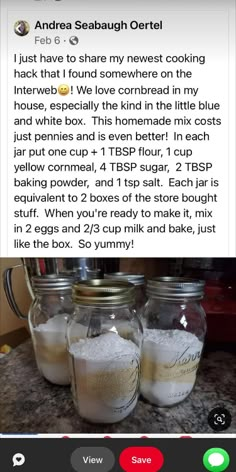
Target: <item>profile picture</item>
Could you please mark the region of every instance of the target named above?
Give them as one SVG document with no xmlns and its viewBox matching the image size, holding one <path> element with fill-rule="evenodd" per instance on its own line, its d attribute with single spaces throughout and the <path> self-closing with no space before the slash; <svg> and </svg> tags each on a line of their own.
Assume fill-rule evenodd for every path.
<svg viewBox="0 0 236 472">
<path fill-rule="evenodd" d="M 14 26 L 14 30 L 17 35 L 21 36 L 25 36 L 29 33 L 30 29 L 30 26 L 28 22 L 27 21 L 19 20 L 15 22 Z"/>
</svg>

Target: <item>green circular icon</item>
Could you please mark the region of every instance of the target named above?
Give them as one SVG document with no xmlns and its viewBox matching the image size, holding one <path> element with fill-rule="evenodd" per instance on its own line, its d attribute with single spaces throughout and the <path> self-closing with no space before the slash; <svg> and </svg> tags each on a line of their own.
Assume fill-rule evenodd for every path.
<svg viewBox="0 0 236 472">
<path fill-rule="evenodd" d="M 223 449 L 219 448 L 212 448 L 208 450 L 204 454 L 203 458 L 203 462 L 204 466 L 208 471 L 213 472 L 221 472 L 225 471 L 228 467 L 230 462 L 230 458 L 228 453 Z"/>
</svg>

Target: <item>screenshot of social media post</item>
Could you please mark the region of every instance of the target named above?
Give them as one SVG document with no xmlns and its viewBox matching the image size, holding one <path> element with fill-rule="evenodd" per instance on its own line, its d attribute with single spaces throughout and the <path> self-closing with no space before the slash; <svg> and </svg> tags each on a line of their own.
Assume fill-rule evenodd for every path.
<svg viewBox="0 0 236 472">
<path fill-rule="evenodd" d="M 0 457 L 6 472 L 19 469 L 23 472 L 47 470 L 49 457 L 58 472 L 110 472 L 122 470 L 128 472 L 172 472 L 177 469 L 183 472 L 232 472 L 235 468 L 236 409 L 236 266 L 235 65 L 235 46 L 236 0 L 100 0 L 0 0 L 1 25 L 0 34 L 0 339 Z M 178 461 L 182 456 L 185 460 L 182 468 Z"/>
<path fill-rule="evenodd" d="M 117 435 L 139 437 L 154 435 L 161 437 L 186 437 L 210 435 L 236 436 L 236 260 L 232 258 L 16 258 L 1 258 L 0 365 L 1 390 L 0 395 L 1 431 L 2 437 L 15 434 L 68 436 L 77 435 L 105 437 Z"/>
<path fill-rule="evenodd" d="M 159 2 L 136 2 L 135 7 L 129 2 L 85 2 L 45 0 L 2 1 L 2 50 L 1 101 L 2 105 L 1 170 L 1 253 L 2 257 L 37 256 L 73 257 L 77 255 L 87 257 L 194 257 L 222 257 L 235 256 L 235 0 Z"/>
</svg>

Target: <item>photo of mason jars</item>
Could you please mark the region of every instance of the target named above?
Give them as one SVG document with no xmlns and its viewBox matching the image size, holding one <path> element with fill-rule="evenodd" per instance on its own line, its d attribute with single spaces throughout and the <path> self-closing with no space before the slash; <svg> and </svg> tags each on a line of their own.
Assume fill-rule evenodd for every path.
<svg viewBox="0 0 236 472">
<path fill-rule="evenodd" d="M 236 314 L 236 286 L 233 281 L 235 260 L 209 259 L 93 259 L 23 258 L 16 267 L 6 267 L 3 271 L 3 285 L 8 305 L 18 318 L 27 320 L 27 329 L 31 337 L 25 342 L 32 345 L 38 374 L 41 378 L 38 395 L 40 396 L 40 386 L 44 381 L 50 396 L 50 388 L 58 388 L 58 400 L 63 389 L 63 402 L 66 395 L 73 403 L 74 412 L 80 425 L 87 423 L 91 425 L 91 433 L 96 425 L 112 427 L 126 420 L 126 429 L 134 421 L 144 433 L 155 431 L 155 415 L 169 412 L 179 423 L 185 402 L 194 411 L 194 400 L 204 399 L 204 391 L 193 393 L 198 382 L 199 365 L 203 364 L 203 370 L 200 374 L 206 391 L 213 388 L 215 379 L 218 375 L 217 362 L 215 366 L 216 373 L 208 379 L 206 361 L 204 370 L 204 346 L 208 356 L 208 347 L 213 346 L 213 353 L 220 353 L 222 344 L 229 347 L 228 355 L 235 359 L 231 346 L 235 341 L 236 317 L 226 316 L 230 297 L 231 309 L 234 300 Z M 22 312 L 14 290 L 14 281 L 17 271 L 21 272 L 32 300 L 27 313 Z M 210 410 L 217 405 L 207 395 L 205 400 Z M 148 411 L 150 427 L 141 418 Z M 167 432 L 167 416 L 161 432 Z M 222 329 L 222 320 L 230 326 Z M 217 326 L 221 313 L 221 328 Z M 231 382 L 235 394 L 236 382 Z M 215 318 L 211 312 L 216 310 Z M 43 399 L 44 386 L 41 393 Z"/>
</svg>

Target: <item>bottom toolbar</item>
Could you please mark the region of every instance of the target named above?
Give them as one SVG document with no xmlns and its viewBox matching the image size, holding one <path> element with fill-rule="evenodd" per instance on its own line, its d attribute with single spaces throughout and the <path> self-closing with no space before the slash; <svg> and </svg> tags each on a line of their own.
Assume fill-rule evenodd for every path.
<svg viewBox="0 0 236 472">
<path fill-rule="evenodd" d="M 0 448 L 1 466 L 5 472 L 13 471 L 19 468 L 19 472 L 36 472 L 53 468 L 59 472 L 116 472 L 120 471 L 131 472 L 172 472 L 176 470 L 183 472 L 200 472 L 205 471 L 214 472 L 235 471 L 236 455 L 235 438 L 192 438 L 188 436 L 176 439 L 144 438 L 137 439 L 133 438 L 71 438 L 63 435 L 60 439 L 28 438 L 6 438 L 0 441 Z"/>
</svg>

